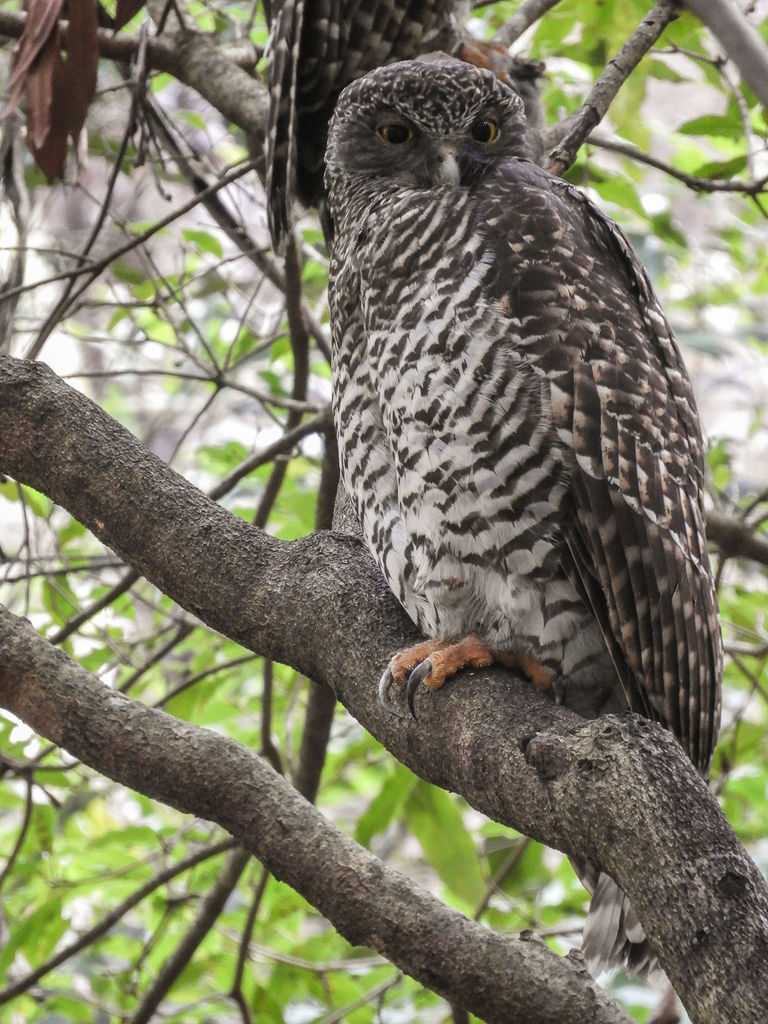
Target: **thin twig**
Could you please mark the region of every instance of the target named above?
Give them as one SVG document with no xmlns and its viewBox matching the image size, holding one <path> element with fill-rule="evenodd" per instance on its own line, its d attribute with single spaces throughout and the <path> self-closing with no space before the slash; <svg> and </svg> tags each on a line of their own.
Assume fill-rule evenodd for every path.
<svg viewBox="0 0 768 1024">
<path fill-rule="evenodd" d="M 714 3 L 710 0 L 683 0 L 684 4 L 709 30 L 738 69 L 742 77 L 749 85 L 764 105 L 768 107 L 768 47 L 756 28 L 747 20 L 732 0 L 720 0 Z"/>
<path fill-rule="evenodd" d="M 47 638 L 52 645 L 59 645 L 76 631 L 87 621 L 92 618 L 129 590 L 134 583 L 140 578 L 140 574 L 131 568 L 123 575 L 121 579 L 99 598 Z"/>
<path fill-rule="evenodd" d="M 117 687 L 120 692 L 128 693 L 141 677 L 155 665 L 160 663 L 172 650 L 194 631 L 195 625 L 188 621 L 182 621 L 169 640 L 156 651 L 142 665 L 137 668 Z"/>
<path fill-rule="evenodd" d="M 507 47 L 511 46 L 530 26 L 560 2 L 560 0 L 525 0 L 518 8 L 515 13 L 496 33 L 493 38 L 493 43 Z"/>
<path fill-rule="evenodd" d="M 207 194 L 216 192 L 242 177 L 253 169 L 257 163 L 257 159 L 251 159 L 238 164 L 235 168 L 168 214 L 157 221 L 145 231 L 112 250 L 104 256 L 74 270 L 61 272 L 36 281 L 0 292 L 0 300 L 50 284 L 83 274 L 92 274 L 90 284 L 102 271 L 116 260 L 144 243 L 160 231 L 198 205 Z M 77 291 L 76 299 L 85 290 L 85 286 Z"/>
<path fill-rule="evenodd" d="M 628 143 L 609 138 L 602 134 L 593 132 L 585 142 L 605 150 L 618 153 L 657 169 L 681 182 L 694 191 L 703 193 L 730 192 L 748 195 L 755 195 L 765 191 L 768 184 L 768 174 L 753 180 L 732 179 L 732 180 L 702 178 L 684 172 Z"/>
<path fill-rule="evenodd" d="M 33 798 L 34 780 L 31 772 L 26 772 L 25 784 L 26 788 L 24 814 L 20 828 L 12 849 L 0 873 L 0 891 L 11 872 L 28 831 L 31 821 L 33 805 Z"/>
<path fill-rule="evenodd" d="M 317 415 L 286 432 L 274 442 L 245 460 L 207 493 L 214 500 L 218 500 L 234 488 L 239 481 L 258 467 L 290 452 L 300 440 L 311 434 L 325 432 L 331 421 L 331 409 L 327 407 Z"/>
<path fill-rule="evenodd" d="M 263 899 L 269 879 L 271 875 L 266 869 L 262 869 L 259 879 L 242 932 L 238 949 L 238 957 L 232 984 L 229 994 L 238 1007 L 244 1024 L 251 1024 L 252 1018 L 248 1004 L 242 990 L 242 982 L 246 963 L 250 955 L 250 943 L 257 915 Z"/>
<path fill-rule="evenodd" d="M 285 264 L 285 277 L 286 281 L 285 296 L 290 341 L 293 357 L 293 373 L 292 398 L 296 401 L 305 401 L 309 374 L 309 338 L 302 308 L 301 267 L 295 239 L 291 236 L 287 244 Z M 287 461 L 281 457 L 277 457 L 253 519 L 254 525 L 260 528 L 264 527 L 284 480 L 287 469 Z M 286 420 L 286 430 L 290 431 L 298 425 L 301 416 L 290 410 Z"/>
<path fill-rule="evenodd" d="M 236 847 L 235 839 L 228 838 L 199 851 L 180 862 L 160 872 L 137 890 L 110 912 L 94 927 L 61 949 L 47 961 L 16 982 L 0 992 L 0 1005 L 5 1004 L 31 987 L 44 976 L 107 933 L 125 914 L 154 891 L 174 878 L 204 861 Z"/>
<path fill-rule="evenodd" d="M 485 895 L 473 914 L 473 919 L 479 920 L 487 908 L 492 897 L 504 880 L 514 872 L 532 841 L 525 836 L 517 840 L 507 856 L 489 881 Z"/>
<path fill-rule="evenodd" d="M 144 994 L 129 1024 L 148 1024 L 162 1000 L 191 960 L 195 951 L 216 922 L 250 858 L 250 853 L 242 847 L 236 846 L 230 850 L 214 884 L 201 901 L 193 922 L 171 956 L 166 960 L 148 991 Z"/>
</svg>

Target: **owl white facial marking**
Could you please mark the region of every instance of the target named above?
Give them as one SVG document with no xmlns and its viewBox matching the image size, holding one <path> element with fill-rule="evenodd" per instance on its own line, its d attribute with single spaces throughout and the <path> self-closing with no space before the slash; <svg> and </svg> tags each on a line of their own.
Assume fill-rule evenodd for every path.
<svg viewBox="0 0 768 1024">
<path fill-rule="evenodd" d="M 446 141 L 438 145 L 438 154 L 436 179 L 439 182 L 454 186 L 460 184 L 461 174 L 455 144 Z"/>
</svg>

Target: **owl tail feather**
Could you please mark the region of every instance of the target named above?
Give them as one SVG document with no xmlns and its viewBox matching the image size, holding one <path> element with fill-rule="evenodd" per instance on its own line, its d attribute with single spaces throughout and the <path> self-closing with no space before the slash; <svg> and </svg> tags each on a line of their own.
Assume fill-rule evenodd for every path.
<svg viewBox="0 0 768 1024">
<path fill-rule="evenodd" d="M 633 975 L 655 981 L 663 974 L 657 959 L 648 942 L 641 924 L 627 897 L 611 877 L 598 871 L 590 864 L 579 864 L 578 872 L 583 884 L 593 894 L 584 929 L 582 949 L 589 972 L 595 977 L 603 971 L 622 964 Z"/>
</svg>

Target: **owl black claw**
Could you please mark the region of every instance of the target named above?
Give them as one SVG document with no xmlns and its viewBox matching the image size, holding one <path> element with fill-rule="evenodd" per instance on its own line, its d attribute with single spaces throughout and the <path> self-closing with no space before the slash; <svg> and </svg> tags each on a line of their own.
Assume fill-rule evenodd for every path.
<svg viewBox="0 0 768 1024">
<path fill-rule="evenodd" d="M 393 684 L 393 677 L 389 665 L 385 670 L 380 679 L 377 690 L 379 703 L 390 711 L 392 704 L 390 696 L 390 691 Z"/>
<path fill-rule="evenodd" d="M 392 689 L 395 685 L 394 679 L 390 665 L 385 670 L 380 679 L 378 686 L 378 700 L 380 705 L 390 713 L 398 717 L 403 717 L 392 698 Z"/>
<path fill-rule="evenodd" d="M 416 666 L 410 674 L 406 686 L 406 693 L 407 703 L 412 716 L 415 720 L 416 717 L 414 705 L 415 694 L 420 684 L 426 680 L 431 675 L 433 668 L 432 663 L 430 659 L 425 659 Z"/>
</svg>

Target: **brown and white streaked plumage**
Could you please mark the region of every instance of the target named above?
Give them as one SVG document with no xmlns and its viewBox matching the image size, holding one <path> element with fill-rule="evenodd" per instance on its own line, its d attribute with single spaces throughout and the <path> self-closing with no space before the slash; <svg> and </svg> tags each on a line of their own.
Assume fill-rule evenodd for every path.
<svg viewBox="0 0 768 1024">
<path fill-rule="evenodd" d="M 426 636 L 437 643 L 395 659 L 384 683 L 405 681 L 436 685 L 463 664 L 518 663 L 540 685 L 550 684 L 557 700 L 587 716 L 628 707 L 672 729 L 701 773 L 708 772 L 718 728 L 722 651 L 716 599 L 707 553 L 702 505 L 703 445 L 692 389 L 679 352 L 644 270 L 622 232 L 579 191 L 546 173 L 528 158 L 521 101 L 493 75 L 456 61 L 407 62 L 374 71 L 342 92 L 329 132 L 326 183 L 334 237 L 330 281 L 335 409 L 344 483 L 355 505 L 366 541 L 394 592 Z M 584 946 L 592 968 L 623 958 L 642 969 L 650 957 L 638 921 L 615 883 L 583 864 L 582 875 L 596 892 Z"/>
</svg>

